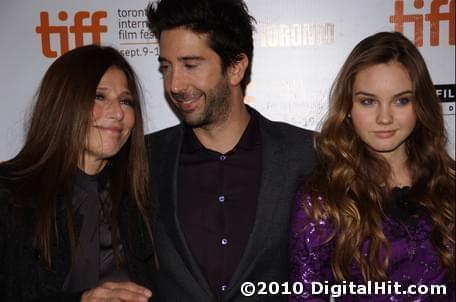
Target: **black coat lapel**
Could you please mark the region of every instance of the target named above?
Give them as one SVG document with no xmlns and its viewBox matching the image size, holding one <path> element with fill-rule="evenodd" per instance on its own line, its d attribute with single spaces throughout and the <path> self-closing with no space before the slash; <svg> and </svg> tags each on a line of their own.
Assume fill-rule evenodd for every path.
<svg viewBox="0 0 456 302">
<path fill-rule="evenodd" d="M 267 246 L 267 236 L 271 227 L 274 227 L 271 222 L 277 207 L 283 206 L 278 202 L 283 194 L 284 187 L 281 182 L 281 177 L 287 171 L 283 171 L 287 165 L 288 160 L 284 155 L 285 151 L 280 132 L 270 124 L 271 122 L 264 118 L 259 113 L 252 109 L 252 113 L 258 118 L 262 142 L 262 161 L 259 192 L 258 193 L 257 208 L 254 226 L 240 263 L 230 283 L 230 289 L 224 299 L 227 302 L 231 297 L 239 294 L 238 292 L 241 280 L 244 280 L 246 275 L 255 267 L 258 252 Z"/>
<path fill-rule="evenodd" d="M 163 146 L 157 158 L 164 160 L 159 164 L 160 168 L 156 177 L 160 177 L 158 183 L 160 183 L 158 190 L 159 194 L 158 201 L 159 206 L 157 222 L 163 224 L 161 231 L 165 232 L 164 237 L 169 237 L 169 239 L 174 245 L 186 266 L 195 279 L 198 284 L 206 291 L 208 295 L 212 296 L 213 294 L 206 280 L 194 258 L 185 240 L 185 237 L 181 229 L 177 213 L 177 182 L 178 176 L 179 160 L 184 133 L 184 125 L 179 125 L 174 131 L 169 133 L 163 141 Z M 157 246 L 159 257 L 166 257 L 166 255 L 160 255 L 160 246 Z"/>
</svg>

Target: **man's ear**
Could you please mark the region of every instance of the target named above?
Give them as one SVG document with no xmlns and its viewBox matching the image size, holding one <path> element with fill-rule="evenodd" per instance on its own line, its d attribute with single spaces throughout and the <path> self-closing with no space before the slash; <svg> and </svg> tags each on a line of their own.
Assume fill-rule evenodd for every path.
<svg viewBox="0 0 456 302">
<path fill-rule="evenodd" d="M 249 63 L 249 59 L 246 57 L 248 56 L 243 53 L 241 53 L 238 58 L 238 60 L 234 62 L 228 67 L 227 74 L 231 85 L 235 86 L 240 84 L 240 83 L 244 77 L 247 68 Z"/>
</svg>

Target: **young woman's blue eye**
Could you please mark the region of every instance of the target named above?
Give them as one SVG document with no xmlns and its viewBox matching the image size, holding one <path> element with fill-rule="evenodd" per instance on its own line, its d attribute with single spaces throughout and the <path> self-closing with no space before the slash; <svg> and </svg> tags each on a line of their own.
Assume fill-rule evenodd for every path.
<svg viewBox="0 0 456 302">
<path fill-rule="evenodd" d="M 410 103 L 412 101 L 408 98 L 400 98 L 396 100 L 395 99 L 395 103 L 398 105 L 404 106 Z"/>
<path fill-rule="evenodd" d="M 360 102 L 362 105 L 369 106 L 375 103 L 375 100 L 371 99 L 364 99 L 360 100 Z"/>
</svg>

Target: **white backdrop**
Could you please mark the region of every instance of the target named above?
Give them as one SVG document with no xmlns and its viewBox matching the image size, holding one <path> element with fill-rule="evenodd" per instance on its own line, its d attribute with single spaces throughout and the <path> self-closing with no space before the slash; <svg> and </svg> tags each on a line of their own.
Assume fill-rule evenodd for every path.
<svg viewBox="0 0 456 302">
<path fill-rule="evenodd" d="M 354 45 L 367 36 L 379 31 L 400 30 L 412 40 L 416 40 L 430 70 L 434 83 L 439 86 L 439 94 L 444 98 L 442 104 L 450 139 L 449 152 L 455 157 L 455 17 L 454 0 L 344 0 L 246 0 L 251 13 L 257 20 L 252 77 L 245 101 L 271 119 L 286 121 L 305 128 L 316 129 L 327 108 L 327 97 L 330 86 L 339 68 Z M 155 40 L 151 38 L 144 21 L 144 9 L 148 1 L 140 0 L 93 0 L 89 1 L 53 0 L 1 0 L 0 5 L 0 86 L 2 98 L 0 102 L 0 161 L 8 159 L 17 153 L 23 142 L 24 132 L 36 89 L 45 71 L 66 44 L 71 48 L 75 47 L 78 39 L 86 45 L 98 40 L 103 44 L 111 45 L 122 51 L 135 68 L 143 84 L 146 106 L 146 132 L 151 132 L 179 123 L 164 100 L 157 60 L 158 48 Z"/>
</svg>

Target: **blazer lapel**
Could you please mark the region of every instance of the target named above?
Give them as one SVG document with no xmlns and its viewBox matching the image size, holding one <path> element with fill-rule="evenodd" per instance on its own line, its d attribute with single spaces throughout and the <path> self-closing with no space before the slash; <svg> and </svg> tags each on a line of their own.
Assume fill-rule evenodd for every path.
<svg viewBox="0 0 456 302">
<path fill-rule="evenodd" d="M 179 254 L 197 283 L 207 292 L 207 294 L 213 297 L 213 294 L 206 280 L 194 258 L 187 244 L 179 222 L 177 211 L 177 180 L 179 164 L 179 160 L 182 144 L 184 132 L 184 126 L 180 125 L 175 131 L 166 137 L 165 147 L 161 149 L 161 153 L 158 158 L 163 160 L 159 165 L 160 167 L 158 177 L 160 177 L 159 198 L 158 223 L 163 222 L 164 231 L 168 233 L 169 238 L 174 245 Z M 156 249 L 161 249 L 158 245 Z M 167 255 L 158 255 L 163 257 Z"/>
<path fill-rule="evenodd" d="M 260 186 L 258 194 L 256 217 L 253 229 L 243 255 L 236 271 L 230 283 L 229 290 L 223 300 L 228 300 L 233 296 L 238 294 L 238 290 L 241 282 L 255 265 L 255 260 L 258 253 L 266 246 L 267 238 L 271 224 L 272 218 L 278 206 L 282 206 L 278 201 L 282 195 L 283 186 L 279 185 L 281 184 L 280 175 L 284 175 L 281 170 L 288 166 L 286 163 L 287 159 L 284 155 L 284 144 L 281 143 L 281 135 L 272 127 L 270 127 L 269 121 L 264 118 L 252 108 L 253 112 L 257 117 L 259 121 L 262 143 L 262 160 Z"/>
</svg>

